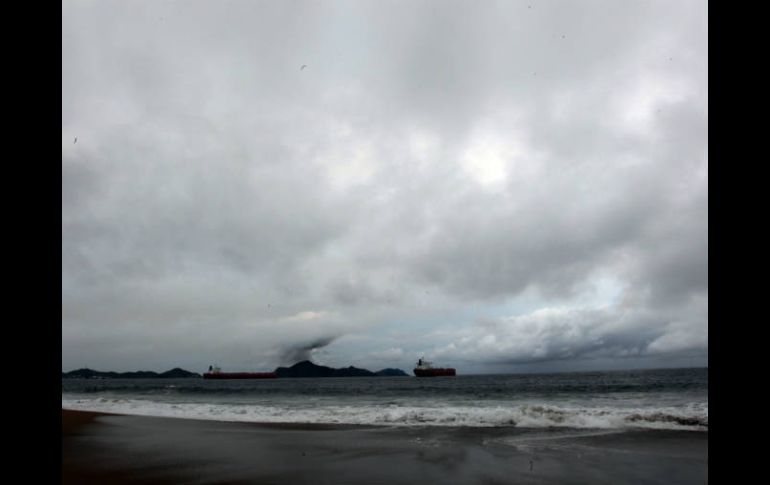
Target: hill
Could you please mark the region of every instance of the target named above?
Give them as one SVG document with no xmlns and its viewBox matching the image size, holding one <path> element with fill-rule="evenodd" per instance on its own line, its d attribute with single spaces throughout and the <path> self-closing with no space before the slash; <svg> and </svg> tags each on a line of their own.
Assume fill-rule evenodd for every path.
<svg viewBox="0 0 770 485">
<path fill-rule="evenodd" d="M 346 368 L 332 368 L 315 364 L 309 361 L 302 361 L 290 367 L 279 367 L 274 370 L 279 378 L 304 377 L 363 377 L 386 376 L 408 376 L 405 372 L 399 369 L 385 369 L 375 372 L 350 366 Z"/>
<path fill-rule="evenodd" d="M 125 372 L 121 373 L 115 372 L 106 372 L 98 371 L 86 368 L 75 370 L 66 373 L 62 371 L 62 378 L 89 379 L 105 379 L 128 378 L 138 379 L 147 378 L 199 378 L 202 376 L 196 373 L 187 371 L 180 368 L 175 368 L 160 374 L 152 371 L 145 371 Z"/>
</svg>

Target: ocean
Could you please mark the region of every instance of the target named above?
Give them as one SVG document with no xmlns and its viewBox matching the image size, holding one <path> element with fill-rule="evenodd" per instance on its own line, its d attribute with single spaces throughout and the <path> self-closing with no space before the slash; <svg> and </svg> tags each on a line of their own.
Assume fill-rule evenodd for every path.
<svg viewBox="0 0 770 485">
<path fill-rule="evenodd" d="M 62 408 L 133 415 L 266 423 L 350 424 L 358 425 L 487 427 L 611 429 L 650 429 L 708 431 L 708 368 L 495 375 L 464 375 L 432 378 L 396 377 L 296 378 L 253 380 L 154 379 L 62 379 Z"/>
</svg>

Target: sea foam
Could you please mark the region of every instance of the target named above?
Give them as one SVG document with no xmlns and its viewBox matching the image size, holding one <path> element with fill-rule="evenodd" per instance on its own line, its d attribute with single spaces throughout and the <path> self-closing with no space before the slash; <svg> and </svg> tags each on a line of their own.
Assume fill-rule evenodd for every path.
<svg viewBox="0 0 770 485">
<path fill-rule="evenodd" d="M 149 400 L 94 398 L 75 399 L 62 397 L 62 409 L 96 411 L 135 415 L 228 421 L 271 423 L 299 423 L 410 426 L 522 427 L 531 428 L 555 427 L 597 429 L 641 428 L 708 431 L 708 403 L 693 403 L 687 406 L 644 408 L 577 407 L 523 404 L 507 406 L 416 406 L 392 405 L 329 405 L 312 407 L 241 404 L 170 403 Z"/>
</svg>

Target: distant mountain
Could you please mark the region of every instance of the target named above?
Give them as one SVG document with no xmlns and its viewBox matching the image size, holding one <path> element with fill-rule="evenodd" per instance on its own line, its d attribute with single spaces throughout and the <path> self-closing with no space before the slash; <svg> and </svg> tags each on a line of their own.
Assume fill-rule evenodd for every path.
<svg viewBox="0 0 770 485">
<path fill-rule="evenodd" d="M 302 377 L 356 377 L 395 376 L 409 376 L 405 372 L 399 369 L 388 368 L 375 372 L 351 366 L 337 369 L 325 366 L 317 365 L 309 361 L 302 361 L 290 367 L 278 367 L 275 372 L 279 378 Z M 117 372 L 105 372 L 85 368 L 62 373 L 62 379 L 135 379 L 158 378 L 201 378 L 200 374 L 177 368 L 161 373 L 151 371 Z"/>
<path fill-rule="evenodd" d="M 408 376 L 410 375 L 400 369 L 391 368 L 388 368 L 375 372 L 375 375 L 380 376 Z"/>
<path fill-rule="evenodd" d="M 201 375 L 193 372 L 187 371 L 178 367 L 159 374 L 159 377 L 164 378 L 186 378 L 201 377 Z"/>
<path fill-rule="evenodd" d="M 384 376 L 407 376 L 406 373 L 398 369 L 385 369 L 376 373 L 371 371 L 350 366 L 346 368 L 332 368 L 315 364 L 309 361 L 302 361 L 290 367 L 279 367 L 274 370 L 279 378 L 304 377 L 361 377 Z"/>
<path fill-rule="evenodd" d="M 132 378 L 136 379 L 147 378 L 198 378 L 202 375 L 177 368 L 159 374 L 152 371 L 141 371 L 117 373 L 118 372 L 104 372 L 85 368 L 65 373 L 62 371 L 62 378 L 93 379 L 103 379 Z"/>
</svg>

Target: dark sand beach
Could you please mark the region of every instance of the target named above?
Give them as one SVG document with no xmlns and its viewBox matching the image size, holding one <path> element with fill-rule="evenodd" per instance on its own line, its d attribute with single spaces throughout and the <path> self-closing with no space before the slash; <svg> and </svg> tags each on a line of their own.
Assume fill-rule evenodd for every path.
<svg viewBox="0 0 770 485">
<path fill-rule="evenodd" d="M 608 432 L 599 430 L 494 428 L 406 427 L 376 427 L 321 425 L 276 425 L 117 415 L 62 410 L 62 484 L 109 483 L 284 484 L 400 484 L 427 483 L 482 484 L 586 484 L 704 484 L 708 477 L 708 432 L 641 430 Z"/>
</svg>

